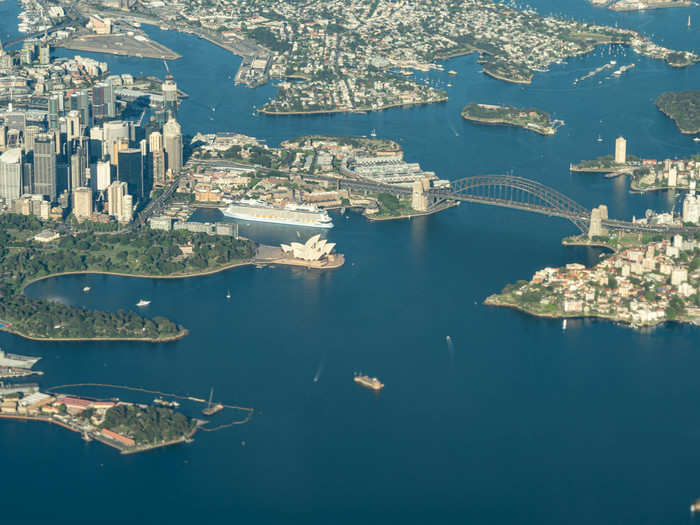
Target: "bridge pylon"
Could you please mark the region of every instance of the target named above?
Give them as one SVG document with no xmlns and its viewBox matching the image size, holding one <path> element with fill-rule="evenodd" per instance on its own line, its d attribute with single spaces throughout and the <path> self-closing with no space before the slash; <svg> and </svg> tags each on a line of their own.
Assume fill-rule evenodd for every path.
<svg viewBox="0 0 700 525">
<path fill-rule="evenodd" d="M 427 178 L 423 178 L 418 180 L 414 181 L 413 185 L 412 200 L 411 206 L 414 210 L 422 212 L 428 211 L 430 202 L 427 192 L 430 188 L 430 180 Z"/>
<path fill-rule="evenodd" d="M 591 210 L 588 234 L 588 238 L 591 239 L 598 236 L 606 236 L 608 233 L 608 229 L 603 226 L 603 221 L 608 220 L 608 210 L 606 205 L 603 204 Z"/>
</svg>

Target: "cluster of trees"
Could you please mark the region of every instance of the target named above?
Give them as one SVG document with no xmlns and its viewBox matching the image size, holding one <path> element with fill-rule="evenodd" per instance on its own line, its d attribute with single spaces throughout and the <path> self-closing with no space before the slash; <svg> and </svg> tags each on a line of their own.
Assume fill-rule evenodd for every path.
<svg viewBox="0 0 700 525">
<path fill-rule="evenodd" d="M 468 117 L 503 120 L 519 122 L 524 120 L 528 122 L 532 122 L 543 126 L 547 126 L 551 125 L 551 118 L 549 114 L 541 110 L 534 108 L 518 108 L 510 106 L 486 107 L 476 103 L 469 103 L 462 111 L 462 115 Z M 523 112 L 527 113 L 526 117 L 519 116 Z"/>
<path fill-rule="evenodd" d="M 116 312 L 92 311 L 39 299 L 31 300 L 20 291 L 26 282 L 39 277 L 57 273 L 92 270 L 157 276 L 196 272 L 218 267 L 237 261 L 250 259 L 255 253 L 252 243 L 225 236 L 213 236 L 181 230 L 168 232 L 142 229 L 133 232 L 99 235 L 87 232 L 64 236 L 55 242 L 44 244 L 26 238 L 27 231 L 34 232 L 43 228 L 42 223 L 34 217 L 10 214 L 0 214 L 0 320 L 12 324 L 12 328 L 25 335 L 34 337 L 59 338 L 144 338 L 157 339 L 175 336 L 183 332 L 184 328 L 163 317 L 145 318 L 134 312 L 121 310 Z M 186 257 L 179 247 L 184 245 L 191 246 L 192 254 Z"/>
<path fill-rule="evenodd" d="M 655 100 L 656 106 L 664 113 L 674 120 L 681 131 L 685 133 L 696 133 L 700 132 L 700 91 L 665 92 Z"/>
<path fill-rule="evenodd" d="M 182 414 L 168 408 L 151 406 L 145 409 L 130 405 L 116 405 L 108 410 L 105 415 L 105 420 L 100 427 L 132 437 L 139 445 L 157 444 L 166 441 L 170 441 L 189 436 L 195 428 L 195 422 Z"/>
<path fill-rule="evenodd" d="M 128 338 L 134 337 L 155 339 L 171 337 L 180 334 L 184 328 L 163 317 L 145 318 L 132 311 L 120 310 L 115 312 L 99 311 L 91 311 L 81 308 L 41 299 L 30 299 L 23 294 L 18 294 L 0 296 L 0 319 L 11 324 L 13 329 L 27 336 L 43 338 Z"/>
</svg>

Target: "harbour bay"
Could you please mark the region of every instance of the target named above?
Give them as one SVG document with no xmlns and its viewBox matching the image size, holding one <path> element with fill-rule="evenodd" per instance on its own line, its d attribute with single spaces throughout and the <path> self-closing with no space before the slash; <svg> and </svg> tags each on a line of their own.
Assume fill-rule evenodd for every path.
<svg viewBox="0 0 700 525">
<path fill-rule="evenodd" d="M 172 343 L 37 343 L 0 332 L 0 346 L 11 352 L 40 356 L 41 385 L 81 382 L 124 383 L 204 396 L 213 385 L 217 397 L 256 408 L 250 424 L 217 433 L 196 436 L 195 443 L 128 457 L 80 440 L 62 429 L 30 423 L 1 422 L 2 467 L 7 519 L 116 523 L 132 518 L 159 523 L 236 520 L 243 523 L 384 521 L 462 523 L 615 523 L 645 520 L 654 523 L 686 523 L 689 504 L 700 495 L 699 423 L 693 416 L 700 393 L 699 329 L 669 324 L 646 333 L 604 322 L 570 320 L 565 332 L 559 322 L 483 306 L 480 301 L 509 282 L 529 278 L 536 269 L 574 262 L 596 264 L 601 250 L 560 246 L 561 238 L 576 232 L 565 220 L 476 205 L 462 205 L 434 216 L 373 224 L 350 212 L 332 214 L 336 226 L 328 236 L 346 256 L 346 266 L 330 272 L 244 267 L 205 277 L 164 281 L 93 275 L 66 276 L 34 283 L 27 294 L 100 309 L 132 308 L 139 296 L 152 299 L 144 314 L 165 316 L 189 328 L 190 336 Z M 662 91 L 698 88 L 700 66 L 677 70 L 616 48 L 573 59 L 536 76 L 529 87 L 503 83 L 482 74 L 474 55 L 446 61 L 459 75 L 431 72 L 426 77 L 439 84 L 452 83 L 447 103 L 359 115 L 280 117 L 252 115 L 276 89 L 234 87 L 231 79 L 241 60 L 193 36 L 145 28 L 152 38 L 184 56 L 169 64 L 180 87 L 191 96 L 180 108 L 184 132 L 233 130 L 264 139 L 271 145 L 300 134 L 367 135 L 374 128 L 379 136 L 399 141 L 407 158 L 447 179 L 510 171 L 554 187 L 588 207 L 608 203 L 611 216 L 628 219 L 650 209 L 671 210 L 678 196 L 671 193 L 630 194 L 624 176 L 614 180 L 568 173 L 568 163 L 609 153 L 618 134 L 627 137 L 629 151 L 643 157 L 688 157 L 699 149 L 653 106 L 653 101 Z M 567 15 L 654 32 L 667 45 L 699 51 L 700 35 L 684 28 L 688 13 L 700 22 L 699 8 L 617 15 L 581 2 L 568 8 Z M 474 126 L 460 118 L 460 109 L 469 101 L 541 108 L 567 124 L 552 138 L 516 129 Z M 84 54 L 108 62 L 112 71 L 164 75 L 162 61 Z M 611 59 L 638 66 L 617 80 L 595 77 L 573 88 L 572 81 Z M 386 386 L 377 396 L 352 383 L 353 371 L 379 376 Z M 288 240 L 296 231 L 271 228 L 256 232 L 262 242 Z M 104 493 L 128 499 L 132 507 L 105 512 Z M 63 505 L 77 492 L 85 497 L 77 516 Z M 40 507 L 26 486 L 47 486 Z M 542 0 L 533 4 L 545 13 L 561 4 Z"/>
</svg>

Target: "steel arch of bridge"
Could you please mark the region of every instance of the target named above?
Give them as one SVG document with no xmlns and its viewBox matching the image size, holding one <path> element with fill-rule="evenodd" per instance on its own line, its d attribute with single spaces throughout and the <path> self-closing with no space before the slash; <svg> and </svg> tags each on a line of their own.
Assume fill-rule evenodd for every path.
<svg viewBox="0 0 700 525">
<path fill-rule="evenodd" d="M 560 217 L 570 220 L 583 232 L 587 231 L 588 223 L 590 219 L 590 211 L 575 201 L 563 194 L 536 181 L 512 175 L 481 175 L 452 181 L 449 188 L 436 188 L 429 190 L 429 194 L 440 199 L 456 200 L 494 205 Z"/>
</svg>

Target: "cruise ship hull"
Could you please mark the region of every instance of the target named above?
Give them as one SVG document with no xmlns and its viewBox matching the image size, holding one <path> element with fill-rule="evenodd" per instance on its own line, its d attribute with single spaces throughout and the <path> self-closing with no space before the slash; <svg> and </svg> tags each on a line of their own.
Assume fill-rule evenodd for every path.
<svg viewBox="0 0 700 525">
<path fill-rule="evenodd" d="M 221 211 L 225 216 L 237 219 L 266 223 L 280 224 L 285 225 L 307 227 L 328 229 L 333 228 L 333 222 L 307 221 L 303 221 L 279 217 L 258 215 L 225 209 Z"/>
<path fill-rule="evenodd" d="M 37 358 L 25 356 L 20 356 L 12 354 L 6 353 L 0 351 L 0 366 L 4 367 L 15 368 L 30 369 L 42 358 Z"/>
</svg>

